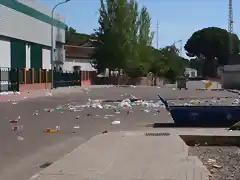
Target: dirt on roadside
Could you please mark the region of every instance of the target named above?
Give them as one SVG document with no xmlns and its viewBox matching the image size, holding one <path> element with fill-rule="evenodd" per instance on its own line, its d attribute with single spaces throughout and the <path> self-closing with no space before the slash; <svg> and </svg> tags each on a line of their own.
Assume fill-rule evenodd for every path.
<svg viewBox="0 0 240 180">
<path fill-rule="evenodd" d="M 190 147 L 189 150 L 189 155 L 196 156 L 198 156 L 201 161 L 202 161 L 204 165 L 206 165 L 211 174 L 210 178 L 208 179 L 215 180 L 240 180 L 240 148 L 235 146 L 196 146 L 194 147 Z"/>
</svg>

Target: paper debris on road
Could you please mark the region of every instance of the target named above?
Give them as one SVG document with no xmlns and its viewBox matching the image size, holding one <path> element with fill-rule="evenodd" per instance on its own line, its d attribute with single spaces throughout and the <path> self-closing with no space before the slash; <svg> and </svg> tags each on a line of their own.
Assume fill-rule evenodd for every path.
<svg viewBox="0 0 240 180">
<path fill-rule="evenodd" d="M 18 135 L 17 138 L 17 140 L 21 141 L 24 140 L 24 137 Z"/>
<path fill-rule="evenodd" d="M 120 124 L 120 121 L 114 121 L 110 124 L 115 125 Z"/>
<path fill-rule="evenodd" d="M 79 125 L 76 125 L 72 128 L 77 129 L 81 128 L 80 127 Z"/>
<path fill-rule="evenodd" d="M 59 131 L 60 131 L 60 126 L 56 126 L 56 130 Z"/>
</svg>

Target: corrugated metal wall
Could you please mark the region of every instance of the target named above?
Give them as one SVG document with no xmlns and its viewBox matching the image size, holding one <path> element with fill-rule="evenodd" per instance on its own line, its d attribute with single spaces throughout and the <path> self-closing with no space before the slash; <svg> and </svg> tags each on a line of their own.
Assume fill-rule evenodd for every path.
<svg viewBox="0 0 240 180">
<path fill-rule="evenodd" d="M 10 37 L 40 44 L 47 46 L 51 46 L 51 10 L 43 6 L 37 2 L 24 0 L 18 0 L 20 1 L 12 0 L 0 0 L 0 35 Z M 60 42 L 65 42 L 65 31 L 63 23 L 55 20 L 54 24 L 59 28 L 54 27 L 54 35 L 57 39 L 56 40 Z M 62 22 L 64 19 L 58 16 L 57 19 L 61 19 Z M 30 16 L 36 16 L 35 17 Z"/>
</svg>

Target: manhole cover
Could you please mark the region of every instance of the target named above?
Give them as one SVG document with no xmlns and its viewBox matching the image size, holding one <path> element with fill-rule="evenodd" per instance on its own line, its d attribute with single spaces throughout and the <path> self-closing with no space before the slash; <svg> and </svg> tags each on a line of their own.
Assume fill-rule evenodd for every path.
<svg viewBox="0 0 240 180">
<path fill-rule="evenodd" d="M 170 136 L 170 133 L 164 132 L 160 132 L 162 133 L 147 133 L 144 135 L 149 136 Z"/>
</svg>

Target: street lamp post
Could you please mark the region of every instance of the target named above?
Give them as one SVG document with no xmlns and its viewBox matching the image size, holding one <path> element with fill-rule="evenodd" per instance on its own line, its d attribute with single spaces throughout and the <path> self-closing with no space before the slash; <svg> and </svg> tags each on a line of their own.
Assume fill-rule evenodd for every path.
<svg viewBox="0 0 240 180">
<path fill-rule="evenodd" d="M 53 9 L 52 8 L 51 17 L 51 62 L 52 76 L 52 80 L 51 87 L 53 90 L 54 86 L 54 40 L 53 36 L 54 20 L 54 10 L 60 5 L 68 2 L 71 0 L 66 0 L 64 1 L 59 3 L 55 5 Z"/>
<path fill-rule="evenodd" d="M 182 56 L 182 40 L 177 40 L 179 41 L 176 41 L 173 43 L 174 47 L 176 43 L 180 43 L 180 56 Z"/>
</svg>

